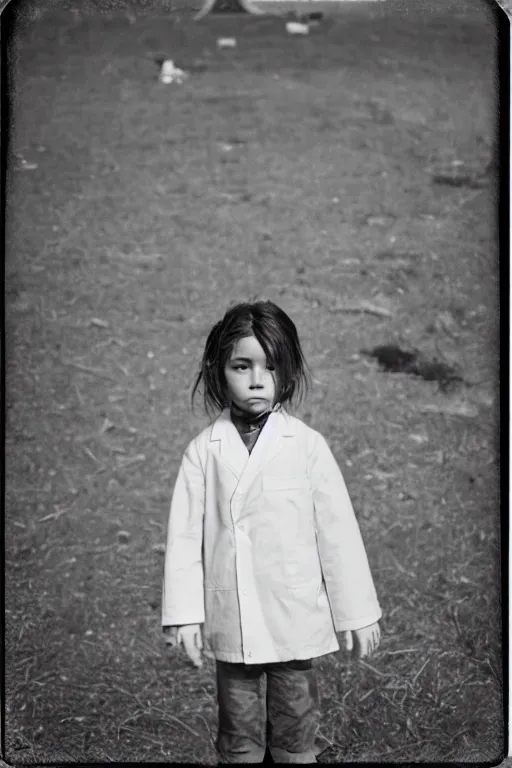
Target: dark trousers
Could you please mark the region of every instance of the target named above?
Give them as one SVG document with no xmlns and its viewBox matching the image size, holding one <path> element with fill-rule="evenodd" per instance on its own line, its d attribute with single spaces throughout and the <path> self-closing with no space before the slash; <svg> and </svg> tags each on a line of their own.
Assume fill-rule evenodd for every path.
<svg viewBox="0 0 512 768">
<path fill-rule="evenodd" d="M 217 689 L 219 712 L 219 726 L 217 746 L 220 763 L 260 763 L 264 760 L 267 745 L 275 763 L 316 763 L 314 744 L 319 721 L 318 692 L 315 671 L 311 660 L 254 665 L 236 664 L 217 661 Z M 266 677 L 266 695 L 264 685 Z"/>
</svg>

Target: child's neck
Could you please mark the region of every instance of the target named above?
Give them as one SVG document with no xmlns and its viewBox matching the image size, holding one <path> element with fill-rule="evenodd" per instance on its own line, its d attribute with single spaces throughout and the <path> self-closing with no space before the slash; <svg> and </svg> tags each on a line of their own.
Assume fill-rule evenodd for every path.
<svg viewBox="0 0 512 768">
<path fill-rule="evenodd" d="M 231 419 L 239 431 L 244 432 L 250 432 L 263 427 L 267 420 L 271 411 L 269 409 L 263 413 L 254 415 L 247 413 L 234 404 L 230 405 L 230 411 Z"/>
</svg>

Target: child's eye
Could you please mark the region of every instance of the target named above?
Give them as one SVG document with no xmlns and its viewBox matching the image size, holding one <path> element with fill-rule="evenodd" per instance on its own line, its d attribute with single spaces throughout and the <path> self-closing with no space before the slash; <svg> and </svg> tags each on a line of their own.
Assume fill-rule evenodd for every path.
<svg viewBox="0 0 512 768">
<path fill-rule="evenodd" d="M 247 370 L 248 366 L 243 364 L 239 364 L 234 366 L 234 370 Z"/>
<path fill-rule="evenodd" d="M 271 371 L 272 372 L 276 371 L 275 370 L 275 366 L 269 364 L 268 366 L 267 364 L 267 370 Z"/>
</svg>

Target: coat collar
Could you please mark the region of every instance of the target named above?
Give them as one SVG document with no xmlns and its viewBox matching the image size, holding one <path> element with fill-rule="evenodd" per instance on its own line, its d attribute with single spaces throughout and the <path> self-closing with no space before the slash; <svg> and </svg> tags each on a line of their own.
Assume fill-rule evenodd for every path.
<svg viewBox="0 0 512 768">
<path fill-rule="evenodd" d="M 250 455 L 230 417 L 229 409 L 223 410 L 212 426 L 210 442 L 218 444 L 218 455 L 220 459 L 233 473 L 237 479 L 239 490 L 243 490 L 244 486 L 249 486 L 261 467 L 273 459 L 280 449 L 282 438 L 287 437 L 293 437 L 296 433 L 294 419 L 281 408 L 271 413 L 261 432 Z"/>
<path fill-rule="evenodd" d="M 295 425 L 292 418 L 283 408 L 279 409 L 271 413 L 267 422 L 272 426 L 272 431 L 283 436 L 291 437 L 296 435 Z M 231 420 L 229 408 L 225 408 L 218 417 L 213 424 L 210 437 L 210 441 L 222 440 L 228 438 L 232 435 L 233 431 L 237 432 L 236 428 Z"/>
</svg>

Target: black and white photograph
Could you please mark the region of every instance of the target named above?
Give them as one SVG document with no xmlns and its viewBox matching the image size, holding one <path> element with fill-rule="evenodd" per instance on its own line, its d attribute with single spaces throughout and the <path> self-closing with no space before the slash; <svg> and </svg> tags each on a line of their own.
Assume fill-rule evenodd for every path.
<svg viewBox="0 0 512 768">
<path fill-rule="evenodd" d="M 507 755 L 508 529 L 507 446 L 508 434 L 508 327 L 509 243 L 510 7 L 485 0 L 12 0 L 1 4 L 2 160 L 4 259 L 4 667 L 2 765 L 299 763 L 500 765 Z"/>
</svg>

